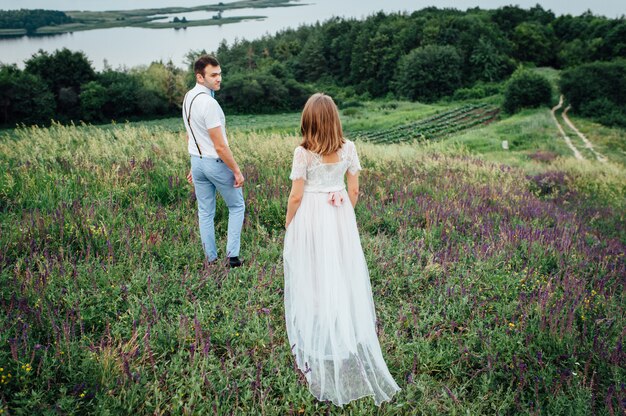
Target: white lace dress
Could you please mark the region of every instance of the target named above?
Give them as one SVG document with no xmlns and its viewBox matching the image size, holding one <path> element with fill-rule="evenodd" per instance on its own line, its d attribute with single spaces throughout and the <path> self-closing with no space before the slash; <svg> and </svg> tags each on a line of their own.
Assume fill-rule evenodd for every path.
<svg viewBox="0 0 626 416">
<path fill-rule="evenodd" d="M 400 389 L 389 372 L 381 351 L 375 328 L 376 319 L 368 271 L 360 242 L 354 211 L 343 183 L 346 172 L 356 173 L 361 168 L 354 143 L 347 141 L 339 152 L 340 161 L 336 163 L 322 163 L 322 157 L 299 147 L 295 150 L 290 179 L 305 179 L 304 194 L 300 206 L 286 232 L 284 248 L 285 310 L 288 338 L 298 366 L 306 377 L 310 391 L 319 401 L 330 401 L 340 406 L 364 396 L 373 396 L 376 405 L 389 400 Z"/>
</svg>

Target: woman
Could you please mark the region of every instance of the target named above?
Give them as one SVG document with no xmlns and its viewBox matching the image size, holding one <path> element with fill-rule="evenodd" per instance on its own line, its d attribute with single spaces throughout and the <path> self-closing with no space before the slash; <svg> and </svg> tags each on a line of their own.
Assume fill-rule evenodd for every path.
<svg viewBox="0 0 626 416">
<path fill-rule="evenodd" d="M 288 336 L 298 367 L 305 374 L 311 393 L 320 401 L 330 401 L 340 406 L 364 396 L 373 396 L 376 405 L 389 400 L 400 390 L 388 370 L 382 355 L 375 329 L 375 314 L 368 272 L 359 237 L 354 210 L 358 197 L 358 173 L 361 168 L 354 143 L 344 138 L 337 108 L 331 97 L 318 93 L 309 98 L 304 108 L 301 121 L 302 143 L 295 149 L 291 175 L 292 187 L 288 203 L 284 251 L 285 297 L 285 311 Z M 343 180 L 347 175 L 347 193 Z"/>
</svg>

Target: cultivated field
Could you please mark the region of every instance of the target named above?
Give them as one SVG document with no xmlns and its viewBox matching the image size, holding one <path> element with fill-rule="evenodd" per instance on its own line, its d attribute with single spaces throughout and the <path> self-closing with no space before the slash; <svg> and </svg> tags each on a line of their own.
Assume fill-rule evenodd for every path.
<svg viewBox="0 0 626 416">
<path fill-rule="evenodd" d="M 282 296 L 282 239 L 292 151 L 297 144 L 298 115 L 231 117 L 231 144 L 244 169 L 247 210 L 242 247 L 245 266 L 235 270 L 203 264 L 193 190 L 184 179 L 189 163 L 179 121 L 110 125 L 16 129 L 0 135 L 0 414 L 241 414 L 260 415 L 311 414 L 390 415 L 413 414 L 489 414 L 616 415 L 625 413 L 626 259 L 626 173 L 623 150 L 626 133 L 572 118 L 573 122 L 608 160 L 576 159 L 561 139 L 547 109 L 541 109 L 423 141 L 383 145 L 356 139 L 364 168 L 357 218 L 371 275 L 381 345 L 390 370 L 403 389 L 392 402 L 378 408 L 367 398 L 340 409 L 314 400 L 294 367 L 284 327 Z M 371 103 L 343 117 L 347 135 L 411 124 L 451 109 L 399 104 L 389 107 Z M 227 211 L 219 200 L 216 231 L 223 251 Z"/>
</svg>

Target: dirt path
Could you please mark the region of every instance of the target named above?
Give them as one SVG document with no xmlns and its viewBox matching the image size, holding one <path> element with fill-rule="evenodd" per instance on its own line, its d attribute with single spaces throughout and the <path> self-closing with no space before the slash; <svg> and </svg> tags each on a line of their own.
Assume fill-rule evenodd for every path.
<svg viewBox="0 0 626 416">
<path fill-rule="evenodd" d="M 556 118 L 556 111 L 562 107 L 563 103 L 563 95 L 561 95 L 558 105 L 551 109 L 551 114 L 553 119 L 565 141 L 569 148 L 573 151 L 575 158 L 580 160 L 584 160 L 584 158 L 577 148 L 574 145 L 571 140 L 566 134 L 563 128 Z"/>
<path fill-rule="evenodd" d="M 570 110 L 571 106 L 569 104 L 562 113 L 562 117 L 566 124 L 574 131 L 575 131 L 579 138 L 585 143 L 585 147 L 591 151 L 595 155 L 597 160 L 601 162 L 607 162 L 607 158 L 595 150 L 592 143 L 579 131 L 567 116 L 567 112 Z"/>
</svg>

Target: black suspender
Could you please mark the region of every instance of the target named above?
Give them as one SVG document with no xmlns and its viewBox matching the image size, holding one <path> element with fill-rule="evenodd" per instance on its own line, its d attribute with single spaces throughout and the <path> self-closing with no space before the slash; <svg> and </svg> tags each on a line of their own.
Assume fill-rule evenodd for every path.
<svg viewBox="0 0 626 416">
<path fill-rule="evenodd" d="M 202 158 L 202 153 L 200 149 L 199 145 L 196 139 L 190 123 L 191 111 L 192 106 L 194 101 L 199 95 L 205 94 L 209 95 L 205 92 L 201 92 L 192 98 L 189 108 L 189 111 L 187 112 L 185 103 L 187 98 L 188 93 L 186 94 L 184 99 L 183 106 L 184 115 L 186 119 L 193 138 L 200 155 L 200 158 Z"/>
</svg>

